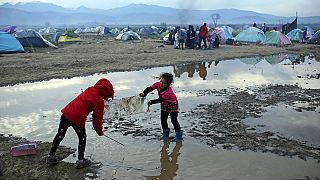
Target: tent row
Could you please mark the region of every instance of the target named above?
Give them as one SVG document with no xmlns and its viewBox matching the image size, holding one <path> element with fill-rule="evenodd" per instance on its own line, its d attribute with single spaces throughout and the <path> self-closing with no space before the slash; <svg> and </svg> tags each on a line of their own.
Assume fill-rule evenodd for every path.
<svg viewBox="0 0 320 180">
<path fill-rule="evenodd" d="M 304 56 L 302 56 L 291 54 L 289 55 L 282 54 L 278 55 L 262 56 L 248 57 L 244 58 L 240 58 L 240 61 L 245 64 L 254 66 L 255 65 L 261 62 L 265 61 L 270 64 L 272 65 L 281 63 L 282 64 L 290 64 L 299 61 L 304 61 Z"/>
<path fill-rule="evenodd" d="M 48 47 L 57 48 L 57 46 L 56 46 L 47 40 L 43 38 L 41 34 L 40 33 L 30 29 L 26 29 L 28 30 L 21 30 L 14 33 L 14 34 L 6 32 L 1 32 L 0 30 L 0 53 L 8 53 L 25 52 L 24 48 L 27 47 L 39 47 L 44 48 Z"/>
</svg>

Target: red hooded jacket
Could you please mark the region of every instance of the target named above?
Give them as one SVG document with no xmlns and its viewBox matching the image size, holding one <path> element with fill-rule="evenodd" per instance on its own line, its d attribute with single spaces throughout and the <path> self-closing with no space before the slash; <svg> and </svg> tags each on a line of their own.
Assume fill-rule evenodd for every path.
<svg viewBox="0 0 320 180">
<path fill-rule="evenodd" d="M 60 111 L 64 114 L 63 115 L 70 121 L 70 123 L 75 125 L 81 128 L 85 128 L 86 119 L 89 113 L 93 112 L 92 116 L 93 120 L 93 126 L 98 135 L 101 136 L 103 135 L 103 120 L 104 104 L 104 100 L 107 100 L 109 98 L 113 98 L 114 94 L 113 87 L 109 80 L 103 78 L 98 81 L 94 86 L 88 88 L 83 92 L 79 95 Z"/>
<path fill-rule="evenodd" d="M 203 38 L 206 38 L 208 31 L 207 27 L 204 25 L 202 25 L 199 30 L 199 36 Z"/>
</svg>

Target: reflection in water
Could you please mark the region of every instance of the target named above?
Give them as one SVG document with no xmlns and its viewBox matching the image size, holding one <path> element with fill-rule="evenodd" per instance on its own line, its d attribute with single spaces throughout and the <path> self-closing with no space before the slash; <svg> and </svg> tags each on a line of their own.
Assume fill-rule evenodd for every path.
<svg viewBox="0 0 320 180">
<path fill-rule="evenodd" d="M 241 58 L 240 61 L 246 64 L 251 65 L 255 65 L 259 63 L 259 62 L 263 60 L 263 58 L 259 56 L 255 56 L 257 57 L 251 57 Z"/>
<path fill-rule="evenodd" d="M 207 70 L 205 66 L 205 62 L 203 62 L 199 67 L 199 75 L 204 81 L 207 75 Z"/>
<path fill-rule="evenodd" d="M 161 168 L 160 175 L 156 176 L 146 176 L 147 180 L 152 180 L 156 179 L 165 180 L 173 180 L 174 177 L 177 176 L 178 164 L 178 157 L 181 153 L 179 152 L 182 146 L 182 142 L 176 142 L 175 146 L 170 154 L 169 153 L 169 149 L 170 141 L 165 140 L 163 146 L 161 150 L 161 159 L 160 157 Z"/>
<path fill-rule="evenodd" d="M 173 71 L 175 75 L 175 77 L 176 77 L 180 78 L 183 73 L 186 72 L 187 72 L 189 78 L 192 78 L 193 77 L 196 70 L 196 66 L 198 66 L 194 63 L 189 63 L 191 64 L 187 64 L 175 65 L 173 67 Z"/>
<path fill-rule="evenodd" d="M 175 77 L 180 78 L 183 73 L 187 72 L 189 78 L 193 78 L 196 71 L 197 72 L 198 72 L 199 77 L 205 80 L 207 75 L 207 71 L 206 62 L 201 62 L 203 63 L 191 63 L 187 64 L 175 65 L 173 67 L 173 71 L 175 75 Z M 209 69 L 212 63 L 212 62 L 210 62 L 208 63 L 208 67 Z M 218 60 L 216 63 L 215 61 L 215 67 L 219 62 Z"/>
</svg>

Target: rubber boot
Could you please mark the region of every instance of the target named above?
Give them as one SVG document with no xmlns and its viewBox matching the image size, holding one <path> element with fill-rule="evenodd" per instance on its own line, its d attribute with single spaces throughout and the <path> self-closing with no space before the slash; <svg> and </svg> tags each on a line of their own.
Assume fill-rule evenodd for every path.
<svg viewBox="0 0 320 180">
<path fill-rule="evenodd" d="M 183 140 L 182 135 L 183 135 L 182 131 L 178 131 L 180 132 L 176 132 L 176 135 L 173 141 L 178 142 L 178 141 L 182 141 Z"/>
<path fill-rule="evenodd" d="M 162 137 L 163 139 L 167 139 L 169 137 L 170 129 L 168 128 L 164 128 L 163 130 Z"/>
</svg>

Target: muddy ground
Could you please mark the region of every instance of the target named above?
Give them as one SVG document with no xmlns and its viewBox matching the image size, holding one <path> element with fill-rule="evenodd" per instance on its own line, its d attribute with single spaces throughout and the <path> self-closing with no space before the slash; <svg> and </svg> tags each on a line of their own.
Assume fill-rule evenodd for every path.
<svg viewBox="0 0 320 180">
<path fill-rule="evenodd" d="M 75 76 L 86 75 L 102 72 L 138 70 L 138 69 L 177 64 L 184 62 L 206 61 L 228 59 L 237 57 L 286 53 L 311 53 L 319 57 L 319 46 L 313 45 L 295 45 L 287 47 L 255 46 L 255 45 L 236 46 L 222 45 L 220 49 L 208 50 L 175 50 L 170 46 L 148 40 L 140 42 L 122 42 L 107 38 L 85 38 L 82 42 L 60 45 L 58 49 L 30 49 L 29 53 L 0 55 L 1 73 L 0 86 L 51 79 L 56 78 L 70 78 Z M 212 147 L 221 146 L 226 149 L 248 150 L 274 153 L 283 156 L 296 156 L 302 159 L 311 158 L 320 161 L 320 147 L 280 136 L 272 132 L 257 133 L 254 128 L 249 128 L 241 121 L 247 117 L 261 117 L 268 106 L 284 103 L 291 106 L 298 102 L 309 102 L 307 106 L 295 109 L 299 112 L 304 111 L 316 111 L 320 104 L 320 89 L 305 89 L 292 85 L 281 86 L 277 85 L 271 85 L 267 87 L 258 87 L 251 93 L 245 90 L 226 90 L 219 91 L 212 89 L 197 92 L 198 96 L 211 95 L 225 96 L 226 100 L 218 103 L 202 104 L 190 112 L 181 112 L 181 116 L 188 116 L 198 120 L 191 122 L 192 126 L 185 130 L 185 134 L 201 140 Z M 5 135 L 0 135 L 0 179 L 20 179 L 25 176 L 31 179 L 76 179 L 95 178 L 100 167 L 79 170 L 75 169 L 75 164 L 63 162 L 53 167 L 49 166 L 44 162 L 50 148 L 50 142 L 38 142 L 38 155 L 15 157 L 10 156 L 10 147 L 22 143 L 28 143 L 26 139 Z M 121 118 L 113 121 L 109 121 L 107 126 L 115 131 L 120 131 L 124 135 L 158 137 L 160 133 L 152 134 L 155 130 L 145 128 L 137 123 L 137 119 Z M 75 149 L 71 149 L 67 147 L 60 147 L 57 152 L 58 157 L 62 159 L 75 153 Z M 160 128 L 155 131 L 160 132 Z"/>
</svg>

